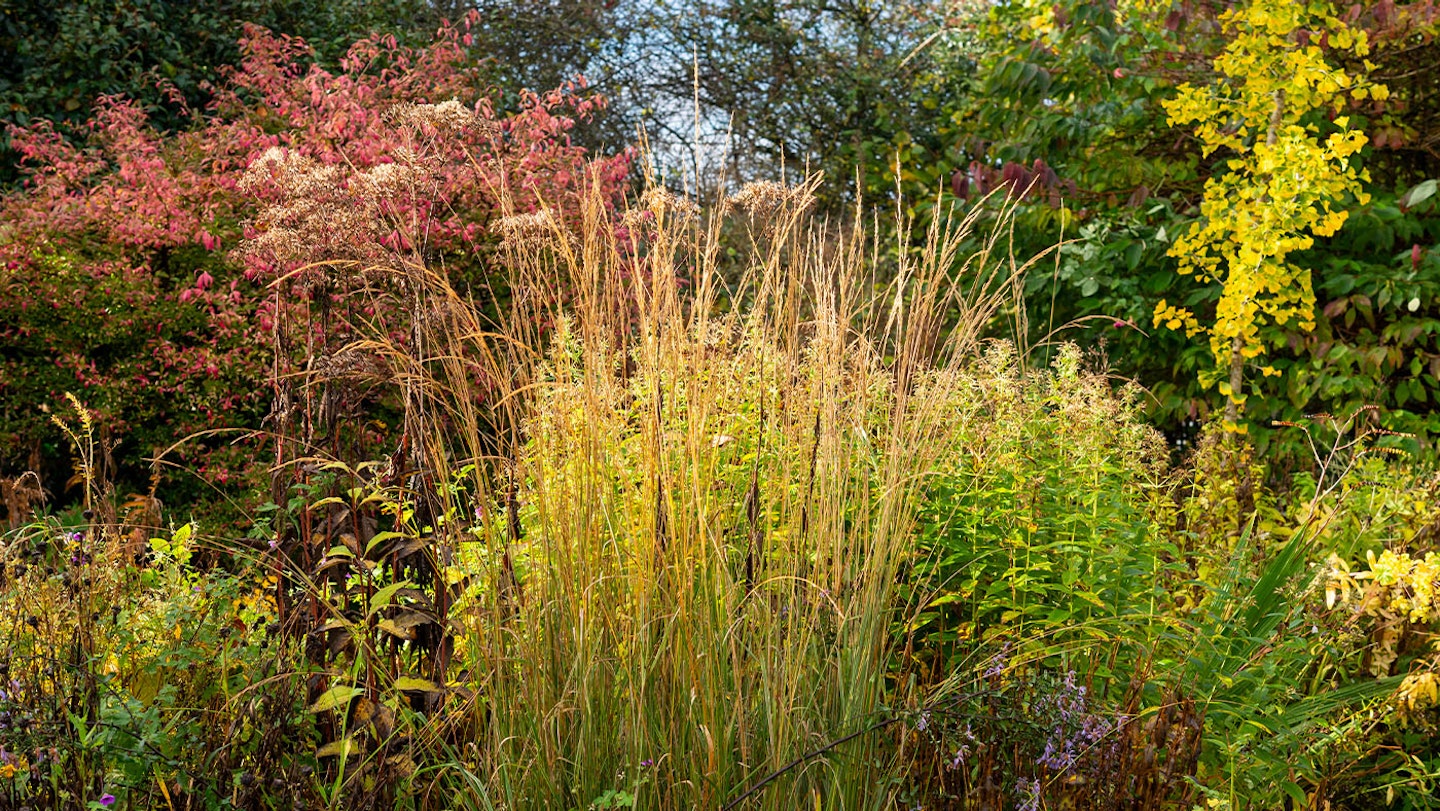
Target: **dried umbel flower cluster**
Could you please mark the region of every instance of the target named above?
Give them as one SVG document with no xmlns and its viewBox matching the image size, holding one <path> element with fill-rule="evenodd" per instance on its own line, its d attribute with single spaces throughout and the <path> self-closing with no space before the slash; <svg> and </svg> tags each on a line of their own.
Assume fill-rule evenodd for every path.
<svg viewBox="0 0 1440 811">
<path fill-rule="evenodd" d="M 688 223 L 698 217 L 700 210 L 698 205 L 693 201 L 664 188 L 650 188 L 640 197 L 639 206 L 628 209 L 621 215 L 620 224 L 628 229 L 642 229 L 663 223 L 667 225 L 676 225 Z"/>
<path fill-rule="evenodd" d="M 654 213 L 657 218 L 673 221 L 688 221 L 699 215 L 699 207 L 694 201 L 663 188 L 652 188 L 644 193 L 641 199 L 642 204 L 645 209 Z"/>
<path fill-rule="evenodd" d="M 725 204 L 726 209 L 739 209 L 745 211 L 752 219 L 763 219 L 779 211 L 787 208 L 797 213 L 809 208 L 815 202 L 812 188 L 809 184 L 789 187 L 775 181 L 759 181 L 745 184 L 740 191 L 726 199 Z"/>
<path fill-rule="evenodd" d="M 401 103 L 390 109 L 387 118 L 394 124 L 421 132 L 457 133 L 477 129 L 482 136 L 498 135 L 498 129 L 493 122 L 481 116 L 455 99 L 436 104 L 423 104 Z"/>
<path fill-rule="evenodd" d="M 374 261 L 380 228 L 379 203 L 372 190 L 379 185 L 391 185 L 384 173 L 400 174 L 404 169 L 386 170 L 368 183 L 351 183 L 343 166 L 320 163 L 297 152 L 273 146 L 252 163 L 239 182 L 240 191 L 269 197 L 270 201 L 250 223 L 250 230 L 241 253 L 263 256 L 277 264 L 343 259 Z"/>
<path fill-rule="evenodd" d="M 494 228 L 502 236 L 502 246 L 514 248 L 524 245 L 545 244 L 565 236 L 562 226 L 548 208 L 534 212 L 505 216 L 496 221 Z"/>
<path fill-rule="evenodd" d="M 378 202 L 403 196 L 415 194 L 427 178 L 426 174 L 412 155 L 410 160 L 403 160 L 399 162 L 378 164 L 367 170 L 355 173 L 348 183 L 350 191 L 357 196 L 374 200 Z"/>
<path fill-rule="evenodd" d="M 383 358 L 376 354 L 354 349 L 344 349 L 333 354 L 314 358 L 312 371 L 322 377 L 328 379 L 347 379 L 380 380 L 386 379 L 390 374 L 390 367 Z"/>
</svg>

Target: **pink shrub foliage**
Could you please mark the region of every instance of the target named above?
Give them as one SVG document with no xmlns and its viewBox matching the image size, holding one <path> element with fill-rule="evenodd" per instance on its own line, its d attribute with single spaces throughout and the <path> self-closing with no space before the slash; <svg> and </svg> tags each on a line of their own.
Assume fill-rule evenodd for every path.
<svg viewBox="0 0 1440 811">
<path fill-rule="evenodd" d="M 243 32 L 241 64 L 226 70 L 212 105 L 182 132 L 159 132 L 136 105 L 119 97 L 102 97 L 83 132 L 68 140 L 46 121 L 10 132 L 27 174 L 23 189 L 0 203 L 0 470 L 37 466 L 50 456 L 64 457 L 41 409 L 70 389 L 91 406 L 120 441 L 116 455 L 122 473 L 137 478 L 141 460 L 188 434 L 222 428 L 256 429 L 270 406 L 275 363 L 275 327 L 323 298 L 330 307 L 344 306 L 347 286 L 325 282 L 325 260 L 383 263 L 397 259 L 445 268 L 459 288 L 489 285 L 495 275 L 495 220 L 512 213 L 576 210 L 573 201 L 596 185 L 613 207 L 622 197 L 630 169 L 629 153 L 594 160 L 568 138 L 577 121 L 602 110 L 605 100 L 585 94 L 583 80 L 544 94 L 527 94 L 518 110 L 497 111 L 463 45 L 471 20 L 442 28 L 429 48 L 405 48 L 388 36 L 357 41 L 333 71 L 314 63 L 305 42 L 250 26 Z M 197 444 L 186 462 L 216 481 L 242 473 L 249 455 L 213 440 Z M 343 341 L 324 321 L 316 327 L 320 343 Z"/>
</svg>

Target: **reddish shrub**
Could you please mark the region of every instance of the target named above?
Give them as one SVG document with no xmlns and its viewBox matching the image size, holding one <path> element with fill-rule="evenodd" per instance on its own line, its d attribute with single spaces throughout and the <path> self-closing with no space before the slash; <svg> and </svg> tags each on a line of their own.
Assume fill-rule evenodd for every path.
<svg viewBox="0 0 1440 811">
<path fill-rule="evenodd" d="M 358 41 L 333 72 L 313 63 L 305 42 L 252 27 L 244 31 L 242 63 L 226 72 L 214 104 L 183 133 L 159 133 L 136 106 L 120 98 L 102 98 L 76 144 L 45 123 L 10 131 L 27 173 L 24 189 L 0 203 L 0 470 L 45 466 L 47 485 L 56 490 L 66 457 L 42 410 L 70 389 L 95 410 L 116 439 L 117 473 L 133 485 L 145 480 L 142 460 L 187 435 L 220 428 L 258 429 L 271 404 L 276 350 L 303 364 L 346 339 L 344 318 L 320 318 L 309 331 L 309 346 L 276 345 L 275 324 L 294 308 L 340 310 L 349 287 L 325 281 L 334 269 L 295 272 L 310 262 L 340 258 L 378 261 L 398 255 L 446 269 L 459 289 L 490 291 L 493 257 L 492 222 L 503 214 L 549 207 L 561 209 L 593 181 L 614 204 L 629 172 L 628 154 L 592 162 L 566 135 L 578 119 L 596 112 L 604 100 L 583 95 L 583 83 L 526 98 L 518 111 L 496 112 L 462 46 L 463 28 L 445 27 L 427 49 L 406 49 L 390 38 Z M 171 456 L 218 483 L 245 472 L 250 453 L 217 434 Z"/>
</svg>

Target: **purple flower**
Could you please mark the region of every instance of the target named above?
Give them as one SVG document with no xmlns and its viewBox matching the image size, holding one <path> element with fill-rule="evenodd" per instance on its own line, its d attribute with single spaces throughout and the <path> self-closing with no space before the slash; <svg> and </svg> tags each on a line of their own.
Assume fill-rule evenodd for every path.
<svg viewBox="0 0 1440 811">
<path fill-rule="evenodd" d="M 1037 779 L 1030 778 L 1020 778 L 1015 785 L 1022 794 L 1021 801 L 1018 807 L 1019 811 L 1038 811 L 1041 797 L 1041 787 Z"/>
<path fill-rule="evenodd" d="M 976 744 L 977 740 L 972 730 L 971 725 L 967 723 L 965 730 L 961 735 L 963 740 L 955 751 L 953 759 L 949 762 L 948 767 L 951 771 L 957 769 L 964 765 L 965 761 L 971 753 L 972 749 L 972 745 Z"/>
<path fill-rule="evenodd" d="M 1001 675 L 1004 671 L 1008 663 L 1008 659 L 1012 646 L 1010 642 L 1006 642 L 1002 650 L 992 657 L 986 669 L 983 673 L 983 677 L 988 678 L 992 678 Z"/>
<path fill-rule="evenodd" d="M 101 796 L 98 801 L 103 806 L 108 807 L 112 805 L 117 801 L 114 795 L 107 793 Z"/>
<path fill-rule="evenodd" d="M 1063 772 L 1071 768 L 1077 759 L 1073 739 L 1057 740 L 1053 733 L 1047 741 L 1044 751 L 1037 762 L 1042 765 L 1054 770 Z"/>
<path fill-rule="evenodd" d="M 654 765 L 653 759 L 646 758 L 639 764 L 641 768 L 648 768 Z"/>
</svg>

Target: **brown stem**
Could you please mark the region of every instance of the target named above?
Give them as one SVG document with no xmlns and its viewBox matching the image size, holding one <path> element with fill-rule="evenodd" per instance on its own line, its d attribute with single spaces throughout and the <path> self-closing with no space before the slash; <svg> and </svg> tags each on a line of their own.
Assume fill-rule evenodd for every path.
<svg viewBox="0 0 1440 811">
<path fill-rule="evenodd" d="M 1226 407 L 1225 420 L 1232 425 L 1237 423 L 1239 415 L 1239 398 L 1243 384 L 1244 361 L 1242 352 L 1243 342 L 1241 337 L 1237 334 L 1232 340 L 1230 364 L 1230 392 Z"/>
</svg>

